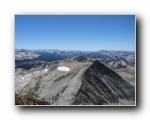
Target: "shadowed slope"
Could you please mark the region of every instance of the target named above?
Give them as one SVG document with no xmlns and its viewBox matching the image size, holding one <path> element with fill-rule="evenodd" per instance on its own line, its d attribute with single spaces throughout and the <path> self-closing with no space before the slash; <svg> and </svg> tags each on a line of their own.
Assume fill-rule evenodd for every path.
<svg viewBox="0 0 150 120">
<path fill-rule="evenodd" d="M 88 105 L 89 104 L 96 105 L 115 104 L 119 104 L 119 98 L 121 99 L 132 100 L 134 101 L 135 94 L 135 90 L 133 86 L 132 86 L 121 77 L 115 72 L 111 69 L 107 67 L 103 64 L 98 61 L 95 61 L 86 71 L 83 76 L 81 87 L 78 92 L 72 104 L 84 104 Z"/>
</svg>

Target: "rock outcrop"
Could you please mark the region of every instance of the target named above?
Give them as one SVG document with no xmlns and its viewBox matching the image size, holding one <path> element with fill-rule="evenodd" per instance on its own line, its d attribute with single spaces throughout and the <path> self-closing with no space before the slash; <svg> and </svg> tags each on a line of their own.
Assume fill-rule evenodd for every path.
<svg viewBox="0 0 150 120">
<path fill-rule="evenodd" d="M 106 66 L 97 60 L 89 60 L 89 58 L 86 59 L 81 57 L 78 57 L 78 58 L 62 60 L 56 62 L 52 62 L 46 63 L 38 67 L 36 67 L 30 70 L 24 70 L 22 69 L 16 70 L 15 80 L 16 80 L 15 84 L 15 89 L 16 93 L 20 95 L 25 96 L 28 98 L 42 100 L 43 100 L 52 104 L 50 105 L 120 105 L 119 100 L 134 101 L 131 103 L 134 103 L 135 97 L 135 87 L 122 78 L 122 77 L 113 70 L 110 68 Z M 69 71 L 61 71 L 56 68 L 65 67 L 69 68 Z"/>
<path fill-rule="evenodd" d="M 50 105 L 50 103 L 43 100 L 34 99 L 28 98 L 24 96 L 20 95 L 16 93 L 15 94 L 15 105 Z"/>
</svg>

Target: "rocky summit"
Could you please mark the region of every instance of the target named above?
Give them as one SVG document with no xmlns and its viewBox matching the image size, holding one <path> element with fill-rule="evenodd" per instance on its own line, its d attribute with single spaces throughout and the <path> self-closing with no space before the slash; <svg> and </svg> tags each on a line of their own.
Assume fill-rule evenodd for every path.
<svg viewBox="0 0 150 120">
<path fill-rule="evenodd" d="M 33 68 L 29 70 L 27 70 L 20 68 L 16 68 L 15 73 L 15 91 L 17 95 L 20 95 L 28 99 L 35 99 L 40 101 L 43 100 L 51 105 L 135 105 L 135 86 L 127 81 L 126 78 L 119 75 L 119 72 L 117 72 L 108 66 L 107 66 L 98 60 L 79 56 L 80 57 L 75 57 L 51 62 L 47 62 L 43 64 Z"/>
</svg>

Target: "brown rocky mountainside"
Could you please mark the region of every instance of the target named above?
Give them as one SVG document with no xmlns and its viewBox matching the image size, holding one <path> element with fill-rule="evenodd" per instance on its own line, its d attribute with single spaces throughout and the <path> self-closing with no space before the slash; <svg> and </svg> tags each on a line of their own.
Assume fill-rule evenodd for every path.
<svg viewBox="0 0 150 120">
<path fill-rule="evenodd" d="M 26 97 L 18 94 L 16 92 L 15 94 L 15 105 L 50 105 L 50 103 L 42 100 L 40 100 L 29 98 Z"/>
</svg>

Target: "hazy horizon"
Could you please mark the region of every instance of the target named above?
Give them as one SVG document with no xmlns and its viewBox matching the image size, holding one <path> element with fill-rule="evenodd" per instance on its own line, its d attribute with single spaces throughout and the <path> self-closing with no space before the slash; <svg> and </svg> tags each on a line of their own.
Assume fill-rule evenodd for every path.
<svg viewBox="0 0 150 120">
<path fill-rule="evenodd" d="M 21 49 L 24 50 L 54 50 L 67 51 L 87 51 L 91 52 L 89 51 L 93 52 L 95 52 L 91 50 L 79 50 L 69 49 L 71 50 L 63 49 L 58 49 L 48 48 L 44 49 L 46 48 L 42 49 L 33 49 L 19 48 L 15 48 L 16 51 L 16 49 L 21 50 Z M 135 52 L 135 50 L 112 50 L 102 49 L 98 49 L 100 50 L 95 50 L 95 51 L 99 51 L 103 50 L 108 51 L 128 51 Z"/>
</svg>

